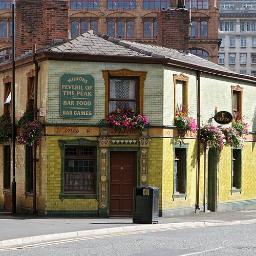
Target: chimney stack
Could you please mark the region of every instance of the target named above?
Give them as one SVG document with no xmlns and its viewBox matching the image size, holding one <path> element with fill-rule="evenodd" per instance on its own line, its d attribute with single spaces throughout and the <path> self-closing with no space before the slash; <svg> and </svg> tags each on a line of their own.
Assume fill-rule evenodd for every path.
<svg viewBox="0 0 256 256">
<path fill-rule="evenodd" d="M 190 26 L 189 11 L 185 9 L 180 9 L 178 8 L 174 9 L 168 8 L 168 9 L 160 11 L 157 18 L 158 20 L 158 33 L 157 44 L 164 47 L 175 49 L 183 51 L 187 51 L 189 42 L 189 28 Z"/>
<path fill-rule="evenodd" d="M 59 41 L 63 40 L 64 41 L 68 41 L 68 4 L 67 0 L 16 0 L 16 56 L 18 56 L 32 50 L 34 45 L 36 44 L 38 49 L 46 47 L 52 45 L 55 41 L 55 40 Z"/>
</svg>

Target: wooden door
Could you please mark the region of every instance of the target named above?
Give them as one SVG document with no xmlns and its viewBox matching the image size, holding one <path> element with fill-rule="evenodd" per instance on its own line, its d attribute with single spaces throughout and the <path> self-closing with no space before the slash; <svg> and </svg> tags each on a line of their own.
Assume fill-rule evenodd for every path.
<svg viewBox="0 0 256 256">
<path fill-rule="evenodd" d="M 131 216 L 133 208 L 133 189 L 136 185 L 136 173 L 137 165 L 136 167 L 137 160 L 137 156 L 136 152 L 123 151 L 119 152 L 111 152 L 110 161 L 110 216 Z"/>
</svg>

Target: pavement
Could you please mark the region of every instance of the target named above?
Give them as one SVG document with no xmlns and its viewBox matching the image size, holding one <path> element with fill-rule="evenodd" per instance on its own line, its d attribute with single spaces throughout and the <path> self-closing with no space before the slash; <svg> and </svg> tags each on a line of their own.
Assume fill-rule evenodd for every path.
<svg viewBox="0 0 256 256">
<path fill-rule="evenodd" d="M 202 228 L 212 226 L 216 226 L 249 224 L 256 223 L 256 210 L 250 210 L 248 211 L 242 211 L 218 213 L 214 213 L 210 212 L 206 213 L 202 212 L 185 216 L 172 217 L 168 218 L 165 217 L 159 218 L 159 224 L 135 224 L 132 222 L 132 218 L 53 218 L 44 217 L 22 216 L 18 215 L 14 216 L 2 213 L 0 213 L 0 226 L 1 230 L 0 235 L 0 250 L 6 248 L 19 247 L 41 243 L 93 236 L 101 237 L 102 236 L 112 234 L 125 233 L 129 234 L 143 231 L 152 232 L 156 231 L 173 230 L 189 228 Z"/>
</svg>

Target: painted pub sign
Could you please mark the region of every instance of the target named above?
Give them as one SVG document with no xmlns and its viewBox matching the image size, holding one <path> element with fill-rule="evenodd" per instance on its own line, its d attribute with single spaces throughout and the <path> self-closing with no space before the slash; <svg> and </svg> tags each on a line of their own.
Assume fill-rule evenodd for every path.
<svg viewBox="0 0 256 256">
<path fill-rule="evenodd" d="M 222 124 L 228 124 L 232 121 L 233 117 L 232 114 L 226 111 L 221 111 L 219 112 L 218 112 L 215 114 L 214 119 L 217 123 Z"/>
<path fill-rule="evenodd" d="M 95 89 L 94 78 L 90 75 L 68 74 L 63 74 L 60 79 L 60 114 L 63 118 L 80 119 L 91 118 L 94 114 L 94 109 Z"/>
</svg>

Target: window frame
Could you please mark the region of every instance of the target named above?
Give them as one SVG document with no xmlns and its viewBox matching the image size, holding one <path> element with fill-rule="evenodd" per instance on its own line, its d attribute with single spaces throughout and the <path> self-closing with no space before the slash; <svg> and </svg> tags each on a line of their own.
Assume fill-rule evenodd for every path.
<svg viewBox="0 0 256 256">
<path fill-rule="evenodd" d="M 228 64 L 231 65 L 235 65 L 236 63 L 236 55 L 237 57 L 236 53 L 232 52 L 233 53 L 228 53 Z M 234 59 L 234 62 L 231 62 L 230 59 L 232 55 Z"/>
<path fill-rule="evenodd" d="M 126 17 L 110 17 L 106 19 L 106 23 L 107 33 L 109 36 L 120 38 L 133 38 L 135 37 L 136 23 L 134 18 Z M 118 25 L 121 20 L 124 24 L 124 35 L 122 36 L 121 37 L 118 33 Z M 132 36 L 128 36 L 129 32 L 128 26 L 131 21 L 133 24 L 133 34 Z M 109 26 L 107 26 L 111 23 L 109 22 L 113 22 L 114 28 L 113 30 L 114 34 L 115 35 L 110 34 L 109 31 Z"/>
<path fill-rule="evenodd" d="M 190 37 L 193 39 L 197 39 L 200 38 L 204 39 L 208 38 L 209 34 L 209 21 L 205 19 L 201 19 L 203 20 L 192 20 L 191 25 L 190 33 Z M 206 34 L 203 34 L 204 30 L 205 32 L 204 28 L 206 28 Z M 193 31 L 193 36 L 192 34 Z"/>
<path fill-rule="evenodd" d="M 83 2 L 76 0 L 70 0 L 70 10 L 74 11 L 79 10 L 98 10 L 100 7 L 100 1 L 98 0 L 93 0 L 86 2 L 85 1 Z M 81 5 L 79 8 L 79 1 Z M 89 6 L 91 3 L 92 7 Z M 86 4 L 88 5 L 86 8 Z"/>
<path fill-rule="evenodd" d="M 240 36 L 240 48 L 246 48 L 247 46 L 247 38 L 244 36 Z"/>
<path fill-rule="evenodd" d="M 109 114 L 109 102 L 110 82 L 110 78 L 128 78 L 126 79 L 133 78 L 137 78 L 138 80 L 138 107 L 140 114 L 143 114 L 144 102 L 144 85 L 147 73 L 148 72 L 140 71 L 135 71 L 124 69 L 120 69 L 122 70 L 103 70 L 102 72 L 105 85 L 105 116 L 106 118 Z"/>
<path fill-rule="evenodd" d="M 159 10 L 163 8 L 166 8 L 171 7 L 172 4 L 171 0 L 143 0 L 142 5 L 143 10 Z M 148 4 L 148 8 L 146 7 Z"/>
<path fill-rule="evenodd" d="M 225 63 L 225 53 L 223 52 L 219 52 L 218 60 L 218 64 L 220 65 L 224 65 Z M 223 56 L 223 58 L 220 58 L 220 56 Z M 222 61 L 219 60 L 224 60 Z"/>
<path fill-rule="evenodd" d="M 143 20 L 143 38 L 148 39 L 155 39 L 157 37 L 158 31 L 158 24 L 157 17 L 144 17 Z M 145 34 L 145 26 L 146 22 L 150 22 L 150 36 L 145 36 L 146 32 Z"/>
<path fill-rule="evenodd" d="M 66 199 L 64 198 L 70 199 L 89 198 L 98 199 L 98 177 L 99 173 L 98 166 L 98 146 L 97 141 L 94 141 L 86 139 L 76 139 L 72 140 L 58 140 L 61 153 L 61 186 L 59 196 L 60 199 Z M 95 193 L 89 194 L 91 193 L 78 193 L 68 192 L 64 191 L 64 178 L 65 158 L 65 147 L 68 146 L 84 146 L 95 147 L 96 149 L 96 157 L 95 178 Z"/>
<path fill-rule="evenodd" d="M 236 114 L 234 113 L 239 113 L 241 116 L 243 113 L 243 108 L 242 110 L 243 102 L 243 88 L 238 85 L 234 86 L 231 86 L 232 108 L 232 115 Z M 238 98 L 237 106 L 237 110 L 234 109 L 233 102 L 233 95 L 236 94 Z"/>
<path fill-rule="evenodd" d="M 247 63 L 247 53 L 246 53 L 242 52 L 244 53 L 239 53 L 239 64 L 242 65 L 246 65 Z M 244 58 L 245 56 L 245 61 L 242 60 L 244 60 L 243 56 Z"/>
<path fill-rule="evenodd" d="M 176 198 L 187 198 L 187 182 L 188 166 L 188 162 L 187 164 L 188 158 L 188 144 L 180 143 L 178 143 L 174 145 L 173 150 L 173 181 L 172 179 L 173 187 L 172 196 L 173 200 Z M 180 150 L 185 152 L 185 158 L 184 156 L 185 162 L 181 165 L 183 165 L 183 169 L 185 173 L 183 174 L 184 178 L 184 182 L 183 180 L 184 186 L 184 191 L 185 192 L 181 193 L 175 189 L 178 186 L 175 183 L 177 180 L 175 176 L 177 174 L 178 170 L 177 171 L 176 173 L 175 169 L 176 171 L 176 160 L 177 162 L 176 155 L 176 150 Z"/>
<path fill-rule="evenodd" d="M 136 106 L 136 108 L 140 107 L 139 106 L 139 84 L 138 77 L 111 77 L 109 78 L 110 86 L 111 88 L 111 79 L 115 79 L 128 80 L 134 80 L 135 82 L 135 99 L 131 99 L 127 98 L 125 99 L 111 98 L 110 94 L 110 90 L 109 88 L 108 95 L 108 108 L 112 101 L 115 102 L 135 102 Z M 135 113 L 141 111 L 138 109 L 136 109 Z"/>
<path fill-rule="evenodd" d="M 76 38 L 77 37 L 83 33 L 86 33 L 86 31 L 82 32 L 82 24 L 83 22 L 87 22 L 89 26 L 89 30 L 88 31 L 93 29 L 92 23 L 95 22 L 97 23 L 97 30 L 95 30 L 93 31 L 97 33 L 99 29 L 99 19 L 96 17 L 86 17 L 84 18 L 74 18 L 70 20 L 70 35 L 72 39 Z M 74 23 L 76 23 L 77 29 L 77 33 L 73 33 L 73 29 L 72 28 Z"/>
<path fill-rule="evenodd" d="M 187 110 L 189 105 L 188 98 L 188 87 L 189 77 L 184 75 L 185 74 L 178 74 L 180 75 L 175 74 L 173 75 L 174 91 L 174 115 L 173 119 L 175 117 L 176 109 L 177 111 L 176 100 L 176 87 L 178 82 L 182 82 L 183 86 L 182 91 L 182 102 L 184 104 L 180 107 L 185 107 Z"/>
<path fill-rule="evenodd" d="M 107 10 L 113 11 L 116 10 L 135 10 L 137 6 L 137 4 L 136 0 L 129 0 L 131 1 L 125 0 L 120 0 L 117 2 L 117 6 L 115 7 L 114 8 L 113 0 L 107 0 Z M 127 8 L 125 7 L 125 3 L 127 3 Z"/>
<path fill-rule="evenodd" d="M 236 37 L 234 36 L 230 36 L 229 39 L 229 48 L 235 48 L 236 46 Z"/>
</svg>

